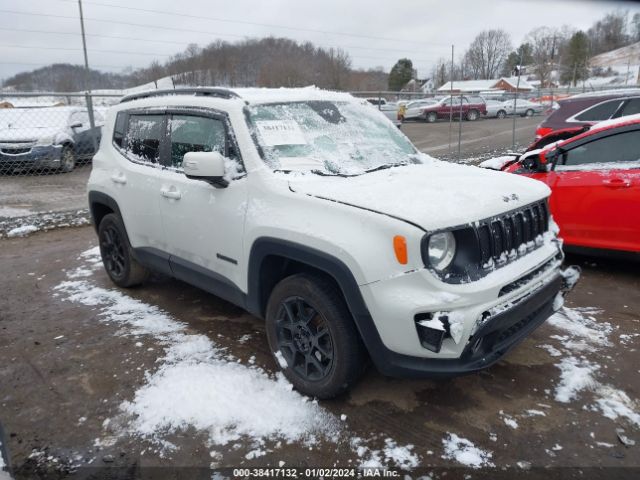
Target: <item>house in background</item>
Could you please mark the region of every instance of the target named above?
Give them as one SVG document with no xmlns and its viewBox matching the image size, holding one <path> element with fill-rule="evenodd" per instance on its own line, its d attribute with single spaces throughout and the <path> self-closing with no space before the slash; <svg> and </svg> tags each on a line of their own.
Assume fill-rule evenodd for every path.
<svg viewBox="0 0 640 480">
<path fill-rule="evenodd" d="M 512 93 L 517 91 L 519 93 L 526 93 L 531 92 L 534 88 L 524 78 L 520 77 L 519 86 L 517 77 L 503 77 L 498 79 L 482 80 L 475 80 L 457 81 L 447 82 L 436 90 L 440 93 L 448 93 L 453 92 L 454 94 L 463 93 L 496 92 L 507 92 Z"/>
</svg>

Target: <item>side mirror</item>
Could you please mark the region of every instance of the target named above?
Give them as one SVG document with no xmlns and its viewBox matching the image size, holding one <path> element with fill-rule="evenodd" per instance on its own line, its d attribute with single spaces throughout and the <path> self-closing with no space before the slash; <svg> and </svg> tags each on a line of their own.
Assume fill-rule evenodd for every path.
<svg viewBox="0 0 640 480">
<path fill-rule="evenodd" d="M 536 162 L 536 170 L 540 172 L 548 172 L 552 170 L 557 162 L 561 151 L 557 148 L 553 148 L 552 150 L 539 152 L 540 153 Z"/>
<path fill-rule="evenodd" d="M 83 124 L 79 122 L 75 123 L 74 123 L 70 125 L 71 130 L 72 129 L 79 128 L 83 126 Z"/>
<path fill-rule="evenodd" d="M 213 152 L 189 152 L 184 155 L 182 164 L 186 177 L 192 179 L 197 179 L 206 181 L 217 188 L 224 188 L 228 186 L 229 182 L 224 178 L 225 172 L 225 157 L 220 153 L 215 151 Z"/>
</svg>

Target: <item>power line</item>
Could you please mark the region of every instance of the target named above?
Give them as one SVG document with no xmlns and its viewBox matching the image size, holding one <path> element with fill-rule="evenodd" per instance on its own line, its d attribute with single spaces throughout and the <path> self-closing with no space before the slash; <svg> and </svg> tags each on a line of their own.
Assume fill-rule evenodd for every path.
<svg viewBox="0 0 640 480">
<path fill-rule="evenodd" d="M 269 24 L 224 18 L 199 15 L 194 15 L 178 12 L 147 9 L 120 5 L 89 1 L 85 0 L 85 4 L 93 5 L 102 7 L 122 9 L 132 11 L 137 11 L 145 13 L 150 13 L 182 17 L 187 18 L 237 24 L 257 26 L 271 28 L 288 29 L 286 30 L 318 33 L 368 39 L 423 45 L 436 46 L 444 46 L 446 45 L 434 42 L 422 42 L 407 40 L 402 40 L 395 38 L 373 36 L 334 31 L 295 27 L 285 25 Z M 64 2 L 72 2 L 75 0 L 57 0 Z"/>
<path fill-rule="evenodd" d="M 76 64 L 71 64 L 68 62 L 39 63 L 25 62 L 7 62 L 1 61 L 0 65 L 18 65 L 33 66 L 42 67 L 51 66 L 55 64 L 68 64 L 73 66 L 82 67 Z M 95 67 L 112 68 L 125 69 L 130 67 L 130 66 L 98 64 L 94 64 Z"/>
<path fill-rule="evenodd" d="M 82 51 L 81 48 L 53 47 L 32 45 L 16 45 L 0 44 L 0 48 L 10 48 L 47 50 L 70 51 Z M 91 49 L 92 52 L 103 53 L 126 54 L 136 55 L 157 56 L 164 56 L 169 57 L 173 55 L 169 54 L 165 54 L 146 52 L 124 51 L 117 50 L 113 50 Z"/>
<path fill-rule="evenodd" d="M 154 39 L 148 39 L 137 37 L 133 37 L 114 35 L 110 35 L 87 33 L 87 37 L 105 38 L 110 39 L 136 41 L 141 41 L 153 43 L 161 43 L 187 46 L 189 42 Z M 315 45 L 325 48 L 336 48 L 346 50 L 352 49 L 367 50 L 385 52 L 399 52 L 406 55 L 412 53 L 422 53 L 414 50 L 395 49 L 367 47 L 348 45 L 341 46 L 321 44 L 321 43 L 311 42 Z M 60 32 L 44 30 L 22 29 L 4 27 L 0 27 L 0 30 L 27 33 L 33 33 L 46 34 L 79 36 L 78 32 Z M 236 38 L 247 38 L 246 36 L 229 34 L 216 34 L 221 37 L 229 36 Z M 362 58 L 373 58 L 371 57 L 359 57 Z"/>
</svg>

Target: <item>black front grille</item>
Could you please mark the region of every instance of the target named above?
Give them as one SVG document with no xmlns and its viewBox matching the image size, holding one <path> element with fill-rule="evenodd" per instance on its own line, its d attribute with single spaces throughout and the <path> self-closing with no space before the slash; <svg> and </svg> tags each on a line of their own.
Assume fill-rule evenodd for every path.
<svg viewBox="0 0 640 480">
<path fill-rule="evenodd" d="M 31 149 L 30 147 L 20 147 L 22 148 L 15 147 L 11 147 L 9 148 L 1 148 L 0 151 L 3 153 L 13 155 L 29 153 Z"/>
<path fill-rule="evenodd" d="M 518 250 L 534 241 L 549 229 L 549 213 L 546 199 L 514 211 L 509 212 L 500 216 L 481 222 L 477 229 L 482 258 L 482 264 L 488 266 L 494 264 L 500 265 L 506 262 L 508 258 L 518 256 Z"/>
</svg>

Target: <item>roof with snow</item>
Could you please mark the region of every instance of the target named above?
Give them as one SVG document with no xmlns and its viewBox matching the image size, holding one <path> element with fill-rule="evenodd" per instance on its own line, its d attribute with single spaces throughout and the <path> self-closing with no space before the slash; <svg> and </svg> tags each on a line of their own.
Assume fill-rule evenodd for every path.
<svg viewBox="0 0 640 480">
<path fill-rule="evenodd" d="M 453 88 L 450 81 L 446 83 L 436 90 L 443 92 L 453 90 L 465 92 L 496 91 L 501 90 L 498 85 L 502 80 L 514 88 L 515 88 L 518 82 L 517 77 L 502 77 L 497 79 L 479 80 L 453 81 Z M 533 88 L 524 78 L 520 77 L 520 83 L 518 88 L 521 90 L 532 90 Z"/>
</svg>

